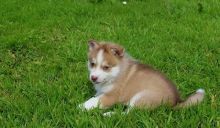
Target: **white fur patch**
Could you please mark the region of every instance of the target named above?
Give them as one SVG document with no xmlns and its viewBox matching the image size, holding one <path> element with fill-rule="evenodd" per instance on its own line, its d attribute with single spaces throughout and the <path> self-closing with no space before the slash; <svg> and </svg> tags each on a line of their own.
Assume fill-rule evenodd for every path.
<svg viewBox="0 0 220 128">
<path fill-rule="evenodd" d="M 120 70 L 119 66 L 115 66 L 117 67 L 113 67 L 111 70 L 110 74 L 115 77 L 119 74 Z"/>
<path fill-rule="evenodd" d="M 93 97 L 91 98 L 81 105 L 80 104 L 80 108 L 88 110 L 98 107 L 99 105 L 100 96 L 96 97 Z"/>
<path fill-rule="evenodd" d="M 145 91 L 141 91 L 141 92 L 136 93 L 130 100 L 129 104 L 131 107 L 135 105 L 136 102 L 141 98 L 142 98 L 142 97 L 146 92 Z"/>
<path fill-rule="evenodd" d="M 205 93 L 205 90 L 203 89 L 199 89 L 195 92 L 198 93 Z"/>
<path fill-rule="evenodd" d="M 103 52 L 105 51 L 101 50 L 100 50 L 97 55 L 97 66 L 100 67 L 104 59 Z"/>
<path fill-rule="evenodd" d="M 114 85 L 112 84 L 104 85 L 96 84 L 95 86 L 96 92 L 96 96 L 97 96 L 104 93 L 108 92 L 112 90 Z"/>
<path fill-rule="evenodd" d="M 103 62 L 104 58 L 103 53 L 105 51 L 101 50 L 97 53 L 97 56 L 94 62 L 96 62 L 96 66 L 97 64 L 96 68 L 92 68 L 90 69 L 89 67 L 90 73 L 90 79 L 91 77 L 91 76 L 95 76 L 98 77 L 97 82 L 101 82 L 105 79 L 103 77 L 105 76 L 105 72 L 101 69 L 101 66 Z"/>
</svg>

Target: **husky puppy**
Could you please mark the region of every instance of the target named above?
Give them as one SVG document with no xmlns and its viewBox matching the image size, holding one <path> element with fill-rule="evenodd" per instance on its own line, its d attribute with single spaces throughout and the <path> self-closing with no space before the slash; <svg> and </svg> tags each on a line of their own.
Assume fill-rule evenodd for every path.
<svg viewBox="0 0 220 128">
<path fill-rule="evenodd" d="M 128 56 L 125 52 L 125 50 L 122 46 L 115 44 L 111 43 L 99 42 L 92 40 L 88 42 L 89 49 L 88 52 L 88 69 L 90 73 L 89 77 L 95 88 L 97 92 L 96 95 L 84 103 L 79 106 L 87 110 L 92 109 L 96 107 L 103 108 L 107 108 L 117 103 L 127 104 L 130 108 L 135 107 L 152 109 L 164 104 L 177 108 L 189 107 L 190 106 L 195 105 L 202 101 L 205 93 L 203 89 L 199 89 L 185 100 L 181 100 L 178 92 L 175 86 L 168 78 L 158 71 L 145 64 L 142 64 Z"/>
</svg>

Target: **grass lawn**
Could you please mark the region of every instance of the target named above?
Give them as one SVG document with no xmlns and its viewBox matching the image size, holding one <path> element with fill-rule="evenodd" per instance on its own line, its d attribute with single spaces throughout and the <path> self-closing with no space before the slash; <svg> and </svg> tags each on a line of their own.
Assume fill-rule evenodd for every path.
<svg viewBox="0 0 220 128">
<path fill-rule="evenodd" d="M 193 128 L 200 127 L 204 128 L 211 127 L 220 127 L 220 17 L 220 0 L 129 0 L 125 6 L 120 0 L 18 0 L 0 0 L 0 126 L 9 127 L 119 127 L 129 128 L 142 127 L 168 127 L 166 128 L 175 127 Z M 88 112 L 78 109 L 77 106 L 95 94 L 92 84 L 88 81 L 88 73 L 86 65 L 87 61 L 87 39 L 103 40 L 116 42 L 124 46 L 129 53 L 135 58 L 144 63 L 152 65 L 157 69 L 160 70 L 176 83 L 177 87 L 180 91 L 183 99 L 199 88 L 204 88 L 206 92 L 206 96 L 204 100 L 200 105 L 192 107 L 188 109 L 175 110 L 165 107 L 160 107 L 154 110 L 133 110 L 127 115 L 120 115 L 124 111 L 124 107 L 120 105 L 116 105 L 109 110 L 100 110 L 96 109 Z M 113 116 L 108 118 L 101 115 L 103 113 L 110 110 L 118 112 Z"/>
</svg>

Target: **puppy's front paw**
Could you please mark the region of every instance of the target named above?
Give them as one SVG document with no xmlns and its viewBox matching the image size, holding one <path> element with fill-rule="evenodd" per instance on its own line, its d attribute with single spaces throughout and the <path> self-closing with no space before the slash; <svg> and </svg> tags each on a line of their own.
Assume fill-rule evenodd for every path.
<svg viewBox="0 0 220 128">
<path fill-rule="evenodd" d="M 79 108 L 83 109 L 90 110 L 94 108 L 98 107 L 99 98 L 97 97 L 93 97 L 89 99 L 89 100 L 84 103 L 79 105 Z"/>
</svg>

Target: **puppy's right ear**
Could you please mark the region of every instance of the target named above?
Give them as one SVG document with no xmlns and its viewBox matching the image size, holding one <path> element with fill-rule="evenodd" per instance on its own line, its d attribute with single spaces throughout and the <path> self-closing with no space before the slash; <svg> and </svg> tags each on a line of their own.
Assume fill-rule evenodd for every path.
<svg viewBox="0 0 220 128">
<path fill-rule="evenodd" d="M 93 50 L 98 47 L 99 43 L 97 41 L 93 40 L 90 40 L 88 41 L 89 51 Z"/>
</svg>

